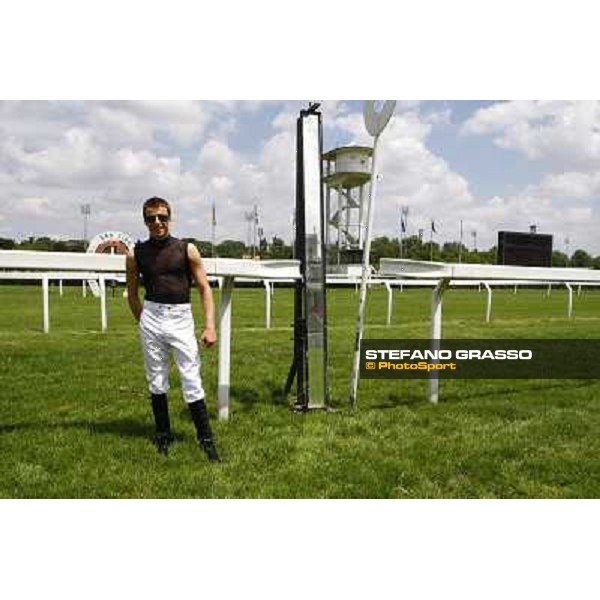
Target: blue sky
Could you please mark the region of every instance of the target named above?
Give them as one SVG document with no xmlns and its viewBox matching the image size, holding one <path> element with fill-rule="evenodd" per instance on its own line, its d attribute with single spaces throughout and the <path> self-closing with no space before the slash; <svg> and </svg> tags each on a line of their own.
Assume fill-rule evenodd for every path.
<svg viewBox="0 0 600 600">
<path fill-rule="evenodd" d="M 176 235 L 210 239 L 210 207 L 213 199 L 217 207 L 217 239 L 247 239 L 247 228 L 243 215 L 258 203 L 264 233 L 290 239 L 294 192 L 295 119 L 307 101 L 127 101 L 27 102 L 7 101 L 0 104 L 0 237 L 22 238 L 33 234 L 72 238 L 82 236 L 81 203 L 91 203 L 90 235 L 108 230 L 124 231 L 136 238 L 146 235 L 138 214 L 142 200 L 153 195 L 163 195 L 174 202 Z M 600 104 L 590 101 L 399 101 L 393 119 L 381 138 L 381 176 L 375 216 L 375 235 L 397 236 L 400 206 L 409 205 L 409 234 L 428 227 L 431 218 L 435 218 L 438 243 L 458 239 L 459 221 L 463 219 L 465 232 L 476 230 L 480 249 L 494 245 L 500 229 L 526 230 L 534 223 L 540 232 L 553 233 L 555 249 L 564 249 L 568 237 L 571 251 L 580 246 L 595 255 L 600 254 L 598 200 L 600 196 Z M 362 119 L 362 101 L 323 101 L 324 151 L 340 145 L 371 144 Z"/>
</svg>

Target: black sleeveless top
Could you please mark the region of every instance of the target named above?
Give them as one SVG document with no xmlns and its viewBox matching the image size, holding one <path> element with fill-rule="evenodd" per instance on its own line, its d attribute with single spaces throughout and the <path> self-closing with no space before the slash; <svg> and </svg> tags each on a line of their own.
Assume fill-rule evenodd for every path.
<svg viewBox="0 0 600 600">
<path fill-rule="evenodd" d="M 158 240 L 151 238 L 144 242 L 137 242 L 134 249 L 134 254 L 138 270 L 145 288 L 145 299 L 158 303 L 175 304 L 190 303 L 191 273 L 187 251 L 188 242 L 169 236 L 163 240 Z"/>
</svg>

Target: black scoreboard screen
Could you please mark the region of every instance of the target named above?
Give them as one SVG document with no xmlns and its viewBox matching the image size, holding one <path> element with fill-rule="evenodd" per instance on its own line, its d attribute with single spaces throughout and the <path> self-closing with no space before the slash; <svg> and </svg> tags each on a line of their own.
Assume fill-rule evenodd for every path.
<svg viewBox="0 0 600 600">
<path fill-rule="evenodd" d="M 552 258 L 552 248 L 553 236 L 549 234 L 543 234 L 519 232 L 502 231 L 498 232 L 497 265 L 512 265 L 527 266 L 550 267 Z"/>
</svg>

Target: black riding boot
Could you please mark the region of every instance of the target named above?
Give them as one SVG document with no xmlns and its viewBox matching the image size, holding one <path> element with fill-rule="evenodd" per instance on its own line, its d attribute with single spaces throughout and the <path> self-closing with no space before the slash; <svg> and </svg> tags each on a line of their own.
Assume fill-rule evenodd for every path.
<svg viewBox="0 0 600 600">
<path fill-rule="evenodd" d="M 188 404 L 191 415 L 193 421 L 196 429 L 198 442 L 210 461 L 220 461 L 214 441 L 207 410 L 204 399 Z"/>
<path fill-rule="evenodd" d="M 174 439 L 170 429 L 170 421 L 169 417 L 167 395 L 165 394 L 151 394 L 152 409 L 155 421 L 156 429 L 156 434 L 153 441 L 159 453 L 167 455 L 170 445 Z"/>
</svg>

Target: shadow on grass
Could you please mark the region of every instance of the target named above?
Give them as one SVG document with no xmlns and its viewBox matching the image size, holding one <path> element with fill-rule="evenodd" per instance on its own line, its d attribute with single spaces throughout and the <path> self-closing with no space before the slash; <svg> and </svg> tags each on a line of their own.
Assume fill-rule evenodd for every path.
<svg viewBox="0 0 600 600">
<path fill-rule="evenodd" d="M 516 385 L 505 384 L 494 388 L 481 390 L 473 390 L 465 392 L 455 389 L 444 393 L 443 382 L 440 391 L 439 404 L 447 404 L 452 403 L 458 405 L 471 400 L 486 399 L 506 399 L 513 395 L 518 395 L 524 392 L 534 392 L 549 393 L 568 390 L 573 391 L 583 389 L 597 385 L 597 380 L 558 380 L 554 383 L 549 384 L 547 380 L 533 380 L 529 383 Z M 403 406 L 420 407 L 427 407 L 431 406 L 426 392 L 407 391 L 406 393 L 394 393 L 382 398 L 377 402 L 368 404 L 368 409 L 390 409 Z"/>
<path fill-rule="evenodd" d="M 440 399 L 447 402 L 453 401 L 458 402 L 467 400 L 494 397 L 504 397 L 510 394 L 521 394 L 524 392 L 549 392 L 561 390 L 570 390 L 572 391 L 597 385 L 597 380 L 557 380 L 551 384 L 546 380 L 532 380 L 526 384 L 520 383 L 517 385 L 506 384 L 493 389 L 475 390 L 467 392 L 453 391 L 443 394 L 442 389 L 440 392 Z"/>
<path fill-rule="evenodd" d="M 240 405 L 241 410 L 246 411 L 250 411 L 257 405 L 266 405 L 277 406 L 288 409 L 292 400 L 295 396 L 295 387 L 287 398 L 283 395 L 285 381 L 278 381 L 272 380 L 264 382 L 260 389 L 254 387 L 234 386 L 230 388 L 231 399 Z"/>
<path fill-rule="evenodd" d="M 405 394 L 391 394 L 377 403 L 369 404 L 369 409 L 389 409 L 396 408 L 400 406 L 414 406 L 423 403 L 426 399 L 423 395 L 414 392 L 410 392 Z"/>
<path fill-rule="evenodd" d="M 130 437 L 151 439 L 154 434 L 153 426 L 142 422 L 131 419 L 117 419 L 105 421 L 74 420 L 51 422 L 28 422 L 16 424 L 0 424 L 0 435 L 15 432 L 26 430 L 37 430 L 42 431 L 68 429 L 79 429 L 91 434 L 110 435 L 115 435 L 121 437 Z M 175 435 L 178 440 L 185 440 L 187 436 L 176 430 Z"/>
</svg>

